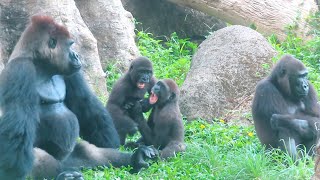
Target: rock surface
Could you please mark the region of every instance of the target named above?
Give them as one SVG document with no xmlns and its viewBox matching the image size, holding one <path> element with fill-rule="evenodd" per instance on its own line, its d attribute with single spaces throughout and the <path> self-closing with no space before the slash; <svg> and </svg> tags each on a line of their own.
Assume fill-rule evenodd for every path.
<svg viewBox="0 0 320 180">
<path fill-rule="evenodd" d="M 136 25 L 138 30 L 143 30 L 147 32 L 150 32 L 156 36 L 170 36 L 172 32 L 177 32 L 179 36 L 184 38 L 187 37 L 195 40 L 204 41 L 205 36 L 209 35 L 209 33 L 225 27 L 226 27 L 226 23 L 212 16 L 207 15 L 201 12 L 194 10 L 190 8 L 180 6 L 169 2 L 165 0 L 122 0 L 123 5 L 125 9 L 132 13 L 134 17 L 137 21 L 142 23 Z"/>
<path fill-rule="evenodd" d="M 130 61 L 136 58 L 139 54 L 138 49 L 135 43 L 134 20 L 130 12 L 129 12 L 124 9 L 120 0 L 78 0 L 75 1 L 83 19 L 89 28 L 92 32 L 94 36 L 98 41 L 98 47 L 102 68 L 105 69 L 110 62 L 114 63 L 117 62 L 117 67 L 123 70 L 127 68 Z"/>
<path fill-rule="evenodd" d="M 200 118 L 210 120 L 223 117 L 235 108 L 239 108 L 246 99 L 250 99 L 250 97 L 254 91 L 257 82 L 265 76 L 268 68 L 264 68 L 265 65 L 271 66 L 271 59 L 276 53 L 275 51 L 265 38 L 257 32 L 249 28 L 237 25 L 224 28 L 215 32 L 200 44 L 199 48 L 193 57 L 190 70 L 184 83 L 181 88 L 181 94 L 180 105 L 182 114 L 189 120 Z"/>
</svg>

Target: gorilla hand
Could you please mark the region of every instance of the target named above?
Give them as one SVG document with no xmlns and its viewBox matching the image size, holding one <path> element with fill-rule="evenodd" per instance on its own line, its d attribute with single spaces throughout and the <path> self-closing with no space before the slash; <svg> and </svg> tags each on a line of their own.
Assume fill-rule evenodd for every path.
<svg viewBox="0 0 320 180">
<path fill-rule="evenodd" d="M 130 117 L 132 117 L 133 120 L 137 123 L 142 122 L 140 121 L 144 121 L 144 118 L 141 104 L 139 103 L 141 102 L 136 101 L 133 106 L 129 109 L 128 110 Z"/>
<path fill-rule="evenodd" d="M 54 179 L 57 180 L 84 180 L 84 179 L 81 173 L 80 173 L 76 171 L 65 171 L 61 173 Z"/>
<path fill-rule="evenodd" d="M 137 149 L 131 157 L 131 163 L 133 167 L 133 169 L 129 172 L 134 173 L 136 173 L 140 171 L 141 168 L 145 168 L 149 167 L 149 165 L 147 161 L 146 163 L 146 159 L 154 159 L 158 157 L 159 155 L 159 153 L 157 149 L 156 149 L 152 146 L 146 146 L 142 145 Z"/>
<path fill-rule="evenodd" d="M 124 109 L 129 111 L 135 104 L 135 102 L 131 101 L 129 101 L 125 103 L 123 109 L 124 107 Z"/>
<path fill-rule="evenodd" d="M 141 100 L 140 99 L 140 103 L 142 107 L 142 112 L 148 112 L 154 105 L 155 104 L 150 104 L 149 99 L 150 98 L 145 98 Z"/>
</svg>

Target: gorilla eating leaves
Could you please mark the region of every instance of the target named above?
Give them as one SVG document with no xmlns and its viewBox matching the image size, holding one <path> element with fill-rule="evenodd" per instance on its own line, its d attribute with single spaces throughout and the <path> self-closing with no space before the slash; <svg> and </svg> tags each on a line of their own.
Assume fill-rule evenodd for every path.
<svg viewBox="0 0 320 180">
<path fill-rule="evenodd" d="M 148 145 L 152 145 L 155 147 L 160 149 L 160 158 L 165 159 L 174 156 L 176 153 L 185 151 L 186 147 L 184 140 L 184 128 L 180 111 L 178 103 L 179 93 L 180 95 L 179 89 L 177 85 L 173 80 L 169 79 L 165 79 L 157 82 L 152 88 L 150 97 L 149 101 L 153 106 L 151 113 L 147 121 L 145 121 L 140 103 L 136 103 L 130 110 L 130 113 L 134 118 L 138 125 L 139 130 L 142 136 L 142 138 L 138 140 L 137 145 L 141 144 Z"/>
<path fill-rule="evenodd" d="M 122 153 L 115 149 L 119 146 L 119 139 L 111 118 L 100 101 L 91 92 L 79 71 L 81 66 L 78 56 L 71 48 L 73 42 L 67 29 L 56 23 L 49 16 L 33 16 L 30 24 L 23 33 L 10 56 L 9 62 L 0 76 L 0 179 L 25 179 L 27 175 L 32 175 L 36 179 L 50 178 L 56 176 L 60 173 L 59 178 L 64 179 L 64 176 L 73 176 L 79 179 L 81 175 L 75 171 L 64 172 L 65 169 L 84 167 L 92 167 L 100 165 L 126 166 L 131 164 L 135 171 L 148 165 L 143 158 L 152 156 L 156 153 L 152 148 L 146 147 L 139 148 L 134 154 Z M 79 135 L 85 140 L 77 142 Z"/>
<path fill-rule="evenodd" d="M 273 69 L 271 75 L 258 83 L 254 97 L 252 108 L 253 119 L 258 137 L 263 145 L 276 148 L 279 147 L 283 150 L 286 151 L 294 158 L 298 158 L 297 147 L 300 145 L 305 145 L 307 152 L 312 153 L 311 149 L 316 143 L 318 133 L 317 128 L 320 124 L 320 112 L 316 93 L 313 87 L 307 79 L 308 72 L 304 65 L 300 61 L 289 55 L 285 55 L 278 62 Z"/>
<path fill-rule="evenodd" d="M 139 57 L 131 62 L 129 70 L 116 82 L 109 97 L 106 108 L 110 113 L 114 122 L 115 126 L 120 137 L 120 141 L 121 145 L 125 145 L 126 135 L 133 135 L 138 130 L 137 125 L 133 120 L 128 113 L 127 109 L 131 107 L 136 101 L 141 101 L 143 108 L 143 112 L 146 112 L 150 110 L 152 106 L 148 102 L 148 98 L 144 99 L 146 92 L 150 93 L 151 87 L 155 84 L 155 79 L 153 76 L 153 69 L 151 61 L 145 57 Z"/>
</svg>

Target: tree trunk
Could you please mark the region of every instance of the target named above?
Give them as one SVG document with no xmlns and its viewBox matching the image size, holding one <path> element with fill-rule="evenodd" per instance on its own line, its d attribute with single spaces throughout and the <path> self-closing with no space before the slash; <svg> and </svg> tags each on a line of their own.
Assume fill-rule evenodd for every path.
<svg viewBox="0 0 320 180">
<path fill-rule="evenodd" d="M 315 12 L 317 9 L 317 3 L 313 0 L 168 0 L 168 1 L 193 8 L 218 18 L 229 23 L 248 26 L 253 24 L 257 27 L 257 31 L 267 35 L 276 34 L 280 39 L 284 39 L 285 35 L 285 27 L 289 25 L 297 25 L 298 29 L 297 31 L 300 36 L 305 37 L 308 31 L 308 27 L 305 19 L 311 12 Z"/>
</svg>

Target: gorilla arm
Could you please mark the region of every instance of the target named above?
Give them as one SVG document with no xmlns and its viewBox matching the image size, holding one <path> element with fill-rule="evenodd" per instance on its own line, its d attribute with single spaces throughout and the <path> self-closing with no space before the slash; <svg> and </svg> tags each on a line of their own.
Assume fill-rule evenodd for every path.
<svg viewBox="0 0 320 180">
<path fill-rule="evenodd" d="M 142 136 L 144 143 L 148 145 L 153 145 L 154 140 L 155 136 L 154 132 L 152 130 L 149 126 L 143 115 L 142 111 L 142 107 L 140 103 L 136 102 L 130 110 L 129 112 L 133 118 L 133 119 L 138 125 L 139 130 Z M 153 119 L 149 119 L 150 123 L 152 120 Z"/>
<path fill-rule="evenodd" d="M 37 125 L 39 121 L 39 98 L 36 89 L 36 71 L 31 59 L 23 58 L 18 58 L 10 61 L 6 67 L 2 72 L 0 76 L 0 155 L 0 179 L 25 179 L 25 175 L 31 170 L 33 162 L 33 145 L 35 138 L 35 133 Z"/>
<path fill-rule="evenodd" d="M 301 137 L 301 138 L 308 139 L 312 139 L 320 132 L 317 130 L 320 125 L 320 116 L 319 112 L 320 108 L 317 102 L 316 93 L 313 87 L 313 86 L 310 85 L 308 96 L 305 97 L 302 102 L 304 108 L 294 114 L 273 114 L 271 118 L 271 125 L 273 128 L 282 127 L 295 130 Z"/>
<path fill-rule="evenodd" d="M 94 144 L 99 147 L 114 148 L 118 148 L 120 144 L 118 135 L 113 123 L 110 115 L 103 105 L 96 96 L 92 93 L 80 72 L 77 72 L 70 76 L 65 77 L 66 87 L 66 104 L 71 111 L 76 115 L 79 121 L 80 129 L 80 135 L 86 140 Z"/>
</svg>

